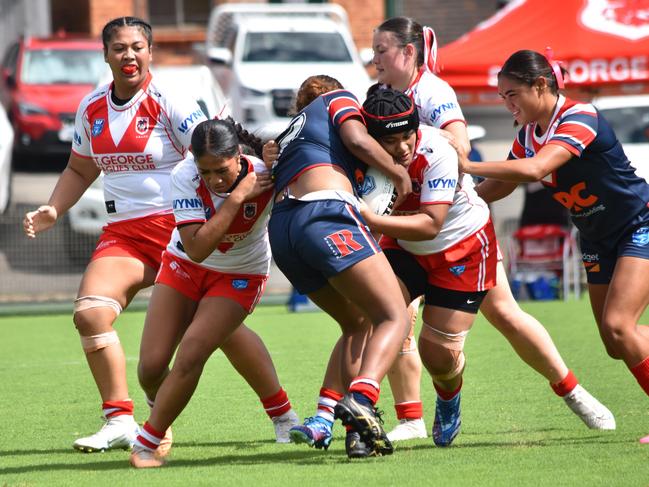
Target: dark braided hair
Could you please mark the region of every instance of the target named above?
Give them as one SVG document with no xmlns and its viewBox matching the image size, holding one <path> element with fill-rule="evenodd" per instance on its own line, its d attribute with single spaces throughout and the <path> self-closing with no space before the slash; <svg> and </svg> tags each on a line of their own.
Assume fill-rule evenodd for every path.
<svg viewBox="0 0 649 487">
<path fill-rule="evenodd" d="M 418 129 L 419 125 L 418 111 L 412 99 L 407 95 L 400 91 L 389 88 L 379 89 L 372 87 L 368 91 L 368 96 L 363 105 L 362 110 L 366 123 L 369 134 L 374 137 L 379 138 L 386 135 L 405 132 Z"/>
<path fill-rule="evenodd" d="M 233 126 L 235 130 L 242 147 L 241 149 L 243 153 L 254 155 L 262 159 L 262 154 L 264 142 L 258 137 L 248 131 L 239 123 L 229 116 L 224 120 Z"/>
<path fill-rule="evenodd" d="M 108 22 L 104 27 L 102 31 L 102 41 L 105 51 L 106 51 L 115 31 L 123 27 L 130 26 L 137 27 L 142 33 L 147 40 L 149 47 L 151 47 L 153 42 L 152 29 L 148 23 L 137 17 L 126 16 L 114 19 Z"/>
<path fill-rule="evenodd" d="M 220 159 L 228 159 L 236 156 L 240 154 L 239 139 L 233 123 L 225 120 L 211 119 L 199 123 L 194 130 L 191 139 L 191 149 L 195 159 L 199 159 L 207 154 L 214 156 Z"/>
</svg>

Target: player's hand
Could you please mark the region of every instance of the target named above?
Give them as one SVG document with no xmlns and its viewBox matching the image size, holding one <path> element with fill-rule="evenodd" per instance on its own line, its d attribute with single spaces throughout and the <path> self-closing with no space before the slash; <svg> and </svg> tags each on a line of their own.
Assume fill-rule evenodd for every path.
<svg viewBox="0 0 649 487">
<path fill-rule="evenodd" d="M 262 157 L 265 164 L 269 170 L 270 170 L 277 159 L 279 155 L 279 146 L 274 140 L 270 140 L 264 144 L 262 151 Z"/>
<path fill-rule="evenodd" d="M 31 238 L 35 238 L 36 234 L 51 228 L 55 223 L 57 219 L 57 210 L 52 206 L 44 205 L 35 210 L 36 211 L 27 212 L 23 220 L 23 229 L 27 237 Z"/>
<path fill-rule="evenodd" d="M 412 191 L 412 184 L 410 176 L 407 169 L 404 166 L 395 164 L 395 170 L 396 174 L 393 176 L 392 181 L 395 186 L 398 195 L 394 206 L 395 208 L 399 206 L 406 198 Z"/>
<path fill-rule="evenodd" d="M 259 174 L 254 172 L 250 172 L 241 180 L 233 192 L 231 196 L 236 194 L 236 197 L 240 198 L 241 202 L 250 200 L 273 188 L 273 183 L 269 174 Z"/>
</svg>

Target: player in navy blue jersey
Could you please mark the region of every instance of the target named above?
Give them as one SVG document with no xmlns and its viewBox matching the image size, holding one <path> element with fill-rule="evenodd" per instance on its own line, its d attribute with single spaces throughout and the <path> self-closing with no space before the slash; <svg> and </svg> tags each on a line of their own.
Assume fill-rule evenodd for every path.
<svg viewBox="0 0 649 487">
<path fill-rule="evenodd" d="M 649 243 L 649 184 L 636 174 L 609 124 L 591 104 L 578 102 L 564 97 L 558 91 L 563 85 L 562 71 L 558 64 L 533 51 L 524 50 L 514 53 L 505 63 L 498 76 L 498 90 L 516 123 L 522 126 L 514 142 L 507 161 L 474 163 L 461 156 L 461 170 L 467 173 L 488 178 L 485 188 L 497 194 L 509 194 L 518 183 L 540 180 L 552 193 L 554 199 L 570 211 L 571 220 L 579 230 L 582 255 L 586 272 L 592 309 L 608 354 L 613 358 L 623 360 L 645 392 L 649 395 L 649 330 L 637 322 L 649 303 Z M 649 436 L 640 440 L 649 444 Z"/>
<path fill-rule="evenodd" d="M 376 455 L 392 453 L 392 447 L 383 430 L 374 406 L 379 396 L 379 385 L 396 356 L 407 333 L 408 316 L 396 277 L 359 213 L 359 201 L 355 193 L 357 177 L 364 170 L 366 162 L 380 169 L 392 179 L 402 198 L 412 191 L 406 168 L 394 164 L 391 158 L 367 132 L 357 99 L 334 79 L 327 76 L 316 76 L 306 79 L 298 93 L 296 107 L 299 111 L 288 127 L 277 139 L 279 155 L 273 166 L 273 176 L 277 195 L 269 224 L 269 234 L 273 256 L 278 266 L 300 293 L 305 294 L 338 322 L 342 330 L 340 346 L 344 349 L 341 384 L 349 385 L 348 393 L 338 401 L 331 400 L 331 416 L 311 426 L 308 419 L 302 431 L 293 431 L 292 438 L 320 447 L 328 448 L 334 416 L 359 435 Z"/>
</svg>

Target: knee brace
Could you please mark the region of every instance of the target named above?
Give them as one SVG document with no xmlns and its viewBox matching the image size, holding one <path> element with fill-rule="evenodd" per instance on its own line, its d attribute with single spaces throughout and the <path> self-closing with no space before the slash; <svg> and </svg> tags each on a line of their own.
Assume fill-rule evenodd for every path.
<svg viewBox="0 0 649 487">
<path fill-rule="evenodd" d="M 424 322 L 420 336 L 420 338 L 439 345 L 449 350 L 456 351 L 462 351 L 463 349 L 464 343 L 469 332 L 469 330 L 462 331 L 457 333 L 447 333 L 439 330 Z"/>
<path fill-rule="evenodd" d="M 122 306 L 115 299 L 103 296 L 90 295 L 86 296 L 80 297 L 74 301 L 74 313 L 75 313 L 89 309 L 101 307 L 108 307 L 114 310 L 117 317 L 122 312 Z"/>
<path fill-rule="evenodd" d="M 419 308 L 420 298 L 416 297 L 411 303 L 408 307 L 408 311 L 410 319 L 410 326 L 408 334 L 402 345 L 402 350 L 398 353 L 401 355 L 417 352 L 417 346 L 415 336 L 415 326 L 417 319 Z"/>
<path fill-rule="evenodd" d="M 122 310 L 121 306 L 115 299 L 102 296 L 91 295 L 78 298 L 74 302 L 74 313 L 90 309 L 102 307 L 106 307 L 111 308 L 118 317 Z M 85 353 L 94 352 L 112 345 L 121 343 L 115 330 L 91 336 L 80 336 L 82 347 Z"/>
<path fill-rule="evenodd" d="M 112 331 L 90 336 L 80 336 L 82 347 L 85 353 L 91 353 L 110 346 L 119 344 L 120 342 L 117 332 L 113 330 Z"/>
<path fill-rule="evenodd" d="M 464 343 L 469 332 L 468 330 L 453 334 L 441 331 L 433 327 L 424 322 L 420 338 L 440 346 L 450 351 L 453 358 L 453 366 L 449 371 L 443 374 L 433 375 L 433 381 L 447 381 L 454 378 L 462 373 L 465 365 L 465 357 L 463 351 Z"/>
<path fill-rule="evenodd" d="M 456 377 L 462 373 L 464 369 L 465 365 L 465 356 L 462 350 L 458 354 L 453 353 L 454 363 L 452 369 L 448 372 L 444 374 L 437 374 L 432 376 L 433 382 L 441 382 L 448 381 Z"/>
</svg>

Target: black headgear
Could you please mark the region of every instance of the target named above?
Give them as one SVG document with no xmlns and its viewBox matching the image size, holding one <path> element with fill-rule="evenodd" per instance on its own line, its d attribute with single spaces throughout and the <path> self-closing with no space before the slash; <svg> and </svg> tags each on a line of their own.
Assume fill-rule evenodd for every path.
<svg viewBox="0 0 649 487">
<path fill-rule="evenodd" d="M 379 137 L 418 129 L 419 123 L 418 111 L 412 99 L 407 95 L 399 91 L 389 88 L 375 90 L 370 93 L 363 105 L 362 110 L 369 134 L 374 137 Z"/>
</svg>

